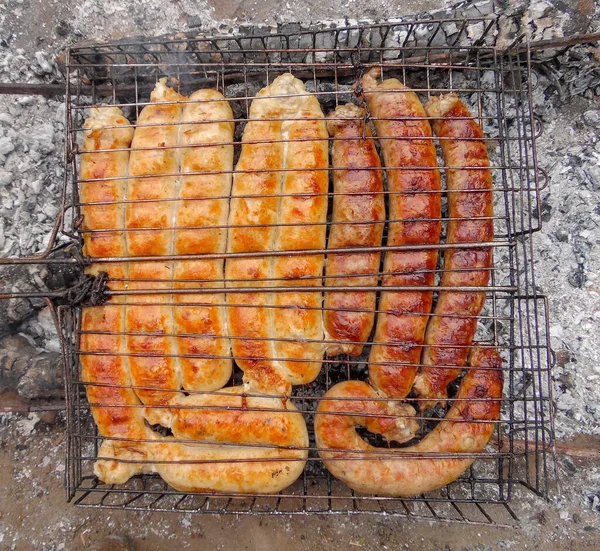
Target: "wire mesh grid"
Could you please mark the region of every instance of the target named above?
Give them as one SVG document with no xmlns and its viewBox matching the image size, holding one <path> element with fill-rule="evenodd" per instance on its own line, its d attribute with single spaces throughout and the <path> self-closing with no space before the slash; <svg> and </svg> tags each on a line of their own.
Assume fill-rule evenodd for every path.
<svg viewBox="0 0 600 551">
<path fill-rule="evenodd" d="M 119 106 L 134 126 L 157 80 L 168 76 L 170 85 L 186 94 L 200 88 L 213 87 L 224 93 L 233 111 L 236 125 L 234 144 L 237 159 L 251 101 L 260 89 L 288 70 L 306 83 L 308 92 L 316 95 L 326 115 L 340 104 L 353 101 L 356 79 L 371 67 L 381 67 L 383 78 L 396 77 L 416 91 L 423 101 L 439 93 L 455 92 L 470 107 L 486 136 L 494 182 L 494 239 L 486 245 L 492 248 L 494 260 L 489 286 L 482 288 L 488 294 L 475 339 L 484 347 L 495 347 L 502 355 L 505 383 L 501 417 L 490 443 L 464 475 L 442 489 L 413 499 L 359 495 L 331 476 L 320 460 L 312 432 L 316 408 L 325 391 L 341 380 L 366 380 L 369 343 L 361 357 L 325 357 L 320 375 L 313 383 L 294 387 L 292 400 L 303 414 L 311 436 L 306 467 L 300 479 L 288 489 L 274 495 L 190 494 L 173 490 L 156 475 L 141 475 L 120 486 L 103 484 L 91 473 L 101 440 L 93 421 L 81 372 L 81 356 L 91 353 L 81 349 L 81 308 L 60 307 L 59 322 L 66 368 L 67 424 L 67 494 L 77 505 L 142 510 L 248 514 L 367 513 L 479 523 L 510 524 L 518 518 L 509 505 L 514 484 L 522 484 L 542 497 L 547 493 L 552 437 L 552 417 L 549 381 L 552 362 L 545 297 L 536 292 L 531 234 L 541 229 L 539 193 L 545 184 L 535 156 L 535 140 L 542 128 L 531 111 L 530 57 L 526 45 L 499 52 L 494 45 L 494 20 L 440 20 L 390 22 L 352 27 L 320 26 L 289 33 L 257 31 L 245 36 L 204 37 L 200 36 L 122 41 L 112 44 L 74 47 L 67 52 L 67 181 L 60 229 L 81 244 L 87 230 L 82 229 L 79 165 L 84 118 L 90 106 L 105 103 Z M 146 291 L 113 290 L 108 292 L 113 303 L 131 304 Z M 444 411 L 421 415 L 421 435 L 432 428 Z M 226 292 L 225 283 L 204 290 L 200 279 L 193 295 Z M 230 254 L 190 255 L 190 259 L 229 258 Z M 229 384 L 241 384 L 241 372 L 236 368 Z M 102 262 L 129 262 L 129 258 L 102 258 Z M 260 289 L 277 292 L 277 280 Z M 177 255 L 164 255 L 159 260 L 174 261 Z M 443 179 L 447 168 L 440 159 L 439 166 Z M 442 240 L 440 251 L 453 247 Z M 330 189 L 327 194 L 330 203 L 335 193 Z M 327 290 L 349 290 L 345 285 Z"/>
</svg>

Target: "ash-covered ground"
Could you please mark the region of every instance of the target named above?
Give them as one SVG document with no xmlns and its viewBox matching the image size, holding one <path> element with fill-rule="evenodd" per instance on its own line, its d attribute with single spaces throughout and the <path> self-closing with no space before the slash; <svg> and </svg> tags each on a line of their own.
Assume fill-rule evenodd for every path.
<svg viewBox="0 0 600 551">
<path fill-rule="evenodd" d="M 294 549 L 316 544 L 328 550 L 343 547 L 433 549 L 534 549 L 596 549 L 600 544 L 600 475 L 596 462 L 560 454 L 557 463 L 561 485 L 553 491 L 550 503 L 535 498 L 530 492 L 518 490 L 514 500 L 525 523 L 519 531 L 414 525 L 382 519 L 307 520 L 303 519 L 205 519 L 187 516 L 157 516 L 80 510 L 65 504 L 62 489 L 64 447 L 62 418 L 6 415 L 0 417 L 0 470 L 6 491 L 0 499 L 0 549 L 85 549 L 97 536 L 112 532 L 125 532 L 137 538 L 138 549 L 160 549 L 175 544 L 192 548 L 220 548 L 234 526 L 240 548 L 261 549 L 268 545 L 291 545 Z M 600 448 L 594 436 L 600 435 L 600 227 L 600 48 L 597 44 L 537 54 L 532 68 L 534 110 L 544 123 L 544 133 L 537 141 L 538 164 L 549 174 L 549 185 L 542 193 L 542 231 L 533 236 L 537 288 L 549 297 L 550 332 L 557 363 L 553 373 L 556 439 L 591 450 Z M 148 0 L 125 3 L 115 0 L 55 1 L 7 0 L 0 14 L 0 82 L 62 82 L 55 57 L 68 43 L 203 28 L 225 32 L 237 25 L 340 18 L 375 19 L 441 8 L 439 2 L 397 2 L 389 0 L 295 1 L 291 2 Z M 64 172 L 64 106 L 62 99 L 37 96 L 0 96 L 0 256 L 21 256 L 43 249 L 56 217 Z M 510 1 L 502 2 L 463 2 L 458 11 L 470 15 L 498 13 L 502 22 L 499 40 L 510 41 L 518 31 L 528 32 L 534 40 L 597 30 L 600 3 L 583 0 L 575 3 Z M 7 333 L 21 332 L 38 353 L 58 351 L 58 342 L 49 313 L 39 301 L 0 303 L 0 339 Z M 15 288 L 16 279 L 24 290 L 60 286 L 65 279 L 51 271 L 34 267 L 0 272 L 0 290 Z"/>
</svg>

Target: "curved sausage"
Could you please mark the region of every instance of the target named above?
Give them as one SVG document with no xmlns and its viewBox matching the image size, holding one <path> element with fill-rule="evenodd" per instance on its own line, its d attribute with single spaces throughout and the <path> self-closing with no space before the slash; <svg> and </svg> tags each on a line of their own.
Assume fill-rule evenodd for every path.
<svg viewBox="0 0 600 551">
<path fill-rule="evenodd" d="M 433 98 L 426 106 L 428 116 L 437 118 L 433 122 L 434 131 L 439 136 L 445 164 L 448 168 L 447 177 L 449 219 L 447 241 L 451 244 L 489 242 L 493 240 L 493 218 L 492 177 L 482 129 L 472 118 L 471 113 L 455 94 Z M 420 403 L 421 409 L 433 406 L 439 401 L 443 402 L 447 395 L 447 385 L 458 376 L 465 362 L 476 331 L 477 320 L 486 299 L 486 292 L 440 291 L 435 312 L 428 324 L 421 370 L 415 382 L 414 388 L 417 394 L 424 399 Z M 489 281 L 492 262 L 492 251 L 490 247 L 474 248 L 453 248 L 444 250 L 444 269 L 440 286 L 453 287 L 485 287 Z M 452 167 L 469 167 L 457 169 Z"/>
<path fill-rule="evenodd" d="M 319 453 L 329 471 L 355 491 L 390 496 L 410 497 L 435 490 L 455 480 L 473 463 L 475 457 L 467 455 L 481 453 L 493 433 L 500 412 L 503 380 L 500 357 L 493 348 L 476 348 L 471 351 L 469 361 L 471 368 L 465 376 L 451 408 L 435 429 L 416 445 L 402 449 L 388 450 L 373 447 L 365 442 L 355 430 L 359 424 L 391 440 L 396 439 L 398 418 L 390 410 L 389 402 L 363 399 L 363 382 L 351 381 L 339 383 L 327 392 L 319 405 L 315 419 L 315 434 Z M 348 400 L 356 395 L 359 400 Z"/>
<path fill-rule="evenodd" d="M 385 205 L 383 193 L 383 177 L 380 160 L 369 128 L 364 125 L 365 110 L 353 104 L 340 105 L 328 116 L 327 127 L 333 139 L 332 158 L 334 189 L 332 221 L 327 247 L 331 250 L 349 247 L 381 247 L 385 217 Z M 373 327 L 376 307 L 376 292 L 332 292 L 325 292 L 324 307 L 324 324 L 326 340 L 336 340 L 340 344 L 329 344 L 326 353 L 331 356 L 345 353 L 355 357 L 360 355 Z M 368 252 L 363 254 L 328 254 L 326 265 L 326 286 L 377 286 L 380 261 L 380 252 Z M 361 220 L 371 223 L 360 225 Z"/>
<path fill-rule="evenodd" d="M 224 389 L 217 395 L 192 395 L 182 398 L 174 412 L 172 430 L 175 438 L 166 438 L 156 435 L 152 441 L 131 445 L 126 449 L 114 447 L 112 441 L 105 441 L 101 446 L 95 474 L 106 483 L 122 484 L 133 474 L 156 472 L 173 488 L 186 492 L 265 493 L 277 493 L 293 483 L 303 471 L 308 453 L 308 435 L 303 417 L 289 400 L 284 403 L 282 399 L 270 397 L 246 397 L 242 386 Z M 152 459 L 143 464 L 128 463 L 148 456 Z"/>
<path fill-rule="evenodd" d="M 386 168 L 389 197 L 389 219 L 394 221 L 389 224 L 387 246 L 418 245 L 434 245 L 439 242 L 441 227 L 441 215 L 440 178 L 431 130 L 418 96 L 396 79 L 387 79 L 380 83 L 376 80 L 380 73 L 380 68 L 373 68 L 362 78 L 362 87 L 379 139 Z M 369 376 L 372 384 L 387 397 L 405 398 L 412 386 L 420 359 L 426 326 L 432 306 L 433 291 L 408 291 L 394 292 L 381 290 L 375 337 L 369 359 Z M 384 276 L 381 286 L 433 286 L 437 259 L 437 249 L 392 251 L 386 253 L 384 263 Z"/>
<path fill-rule="evenodd" d="M 303 416 L 290 401 L 272 397 L 243 397 L 244 387 L 225 388 L 219 396 L 189 396 L 184 401 L 187 408 L 178 410 L 172 429 L 174 436 L 180 440 L 198 440 L 204 443 L 193 443 L 163 442 L 154 454 L 157 461 L 175 460 L 178 464 L 157 464 L 156 469 L 166 482 L 180 491 L 200 491 L 205 490 L 241 493 L 275 493 L 287 487 L 297 479 L 303 471 L 308 453 L 308 435 Z"/>
</svg>

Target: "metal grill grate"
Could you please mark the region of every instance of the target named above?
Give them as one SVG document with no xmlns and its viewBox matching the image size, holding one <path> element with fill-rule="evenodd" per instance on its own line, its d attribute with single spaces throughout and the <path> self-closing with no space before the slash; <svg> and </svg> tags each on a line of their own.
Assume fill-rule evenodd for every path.
<svg viewBox="0 0 600 551">
<path fill-rule="evenodd" d="M 108 103 L 120 106 L 134 124 L 158 78 L 166 77 L 184 94 L 202 87 L 216 87 L 229 99 L 236 120 L 235 147 L 237 157 L 250 102 L 259 89 L 288 70 L 306 82 L 308 91 L 317 95 L 326 114 L 339 104 L 353 100 L 352 86 L 365 69 L 381 66 L 384 78 L 397 77 L 425 99 L 432 95 L 454 91 L 469 105 L 487 137 L 494 183 L 494 265 L 476 340 L 500 350 L 506 377 L 501 419 L 487 449 L 459 479 L 437 492 L 410 499 L 359 496 L 329 475 L 319 459 L 312 435 L 307 465 L 301 478 L 283 493 L 274 495 L 243 495 L 185 494 L 173 490 L 159 478 L 147 475 L 133 479 L 123 486 L 106 486 L 91 474 L 100 441 L 85 395 L 80 368 L 81 309 L 59 307 L 59 325 L 65 355 L 68 422 L 67 494 L 77 505 L 142 510 L 248 514 L 298 513 L 368 513 L 480 523 L 510 524 L 518 518 L 508 505 L 515 484 L 522 484 L 542 497 L 547 491 L 552 425 L 549 379 L 551 362 L 546 301 L 536 290 L 530 235 L 541 228 L 539 193 L 545 184 L 535 158 L 535 137 L 542 129 L 531 110 L 530 58 L 527 44 L 516 44 L 504 52 L 494 48 L 494 19 L 405 21 L 350 27 L 325 26 L 288 32 L 259 31 L 246 35 L 207 38 L 190 36 L 117 42 L 112 44 L 74 47 L 68 51 L 66 66 L 67 88 L 67 175 L 61 229 L 81 245 L 79 183 L 79 148 L 85 111 L 90 105 Z M 343 379 L 366 379 L 368 344 L 362 357 L 325 358 L 320 377 L 311 384 L 295 387 L 291 398 L 302 412 L 311 432 L 317 403 L 329 387 Z M 111 291 L 112 301 L 133 300 L 137 291 Z M 241 372 L 236 368 L 232 383 L 241 383 Z M 422 418 L 426 428 L 437 419 Z M 220 290 L 194 289 L 193 294 Z M 442 176 L 447 169 L 440 163 Z"/>
</svg>

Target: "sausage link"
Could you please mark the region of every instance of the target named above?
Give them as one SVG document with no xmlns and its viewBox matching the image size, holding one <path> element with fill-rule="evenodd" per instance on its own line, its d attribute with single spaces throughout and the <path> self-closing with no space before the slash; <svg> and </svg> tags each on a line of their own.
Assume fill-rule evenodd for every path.
<svg viewBox="0 0 600 551">
<path fill-rule="evenodd" d="M 82 309 L 80 349 L 81 353 L 81 377 L 86 386 L 87 399 L 92 405 L 91 411 L 101 436 L 108 438 L 101 445 L 114 453 L 128 453 L 137 445 L 125 440 L 110 440 L 111 438 L 124 439 L 141 439 L 149 437 L 137 394 L 130 388 L 132 384 L 126 355 L 125 320 L 125 305 L 112 303 L 111 298 L 106 305 Z M 129 149 L 133 135 L 133 128 L 118 107 L 92 108 L 85 122 L 80 169 L 80 198 L 82 202 L 84 253 L 91 258 L 126 256 L 125 238 L 122 229 L 124 224 L 122 202 L 125 198 L 126 180 L 128 172 Z M 102 270 L 117 281 L 109 281 L 110 290 L 124 290 L 123 280 L 128 276 L 128 263 L 93 263 L 85 272 L 96 276 Z M 123 481 L 143 470 L 141 464 L 129 463 L 118 464 L 97 461 L 94 467 L 95 473 L 100 476 L 111 468 L 117 479 Z M 146 459 L 145 451 L 141 450 L 138 459 Z M 110 202 L 102 205 L 94 204 L 98 202 Z M 105 229 L 114 231 L 96 231 Z"/>
<path fill-rule="evenodd" d="M 435 244 L 439 242 L 441 227 L 440 179 L 431 129 L 418 96 L 396 79 L 387 79 L 378 84 L 376 80 L 380 73 L 380 68 L 373 68 L 362 78 L 362 88 L 377 131 L 386 168 L 389 197 L 389 218 L 394 221 L 389 224 L 387 246 Z M 382 289 L 375 335 L 370 355 L 369 376 L 372 384 L 386 396 L 404 399 L 411 389 L 420 359 L 428 317 L 431 311 L 433 295 L 431 291 L 417 291 L 387 292 Z M 392 251 L 385 254 L 384 269 L 383 286 L 433 286 L 437 259 L 437 249 L 417 251 Z"/>
<path fill-rule="evenodd" d="M 282 138 L 286 140 L 282 192 L 274 250 L 285 251 L 309 251 L 313 249 L 324 249 L 326 245 L 326 234 L 328 175 L 328 135 L 323 113 L 316 96 L 308 93 L 303 82 L 286 73 L 274 81 L 288 97 L 284 100 L 292 111 L 290 116 L 282 125 Z M 273 277 L 278 287 L 293 286 L 315 289 L 309 292 L 274 293 L 274 322 L 273 331 L 275 356 L 280 362 L 291 384 L 297 385 L 309 383 L 317 377 L 321 369 L 323 356 L 322 279 L 324 264 L 324 254 L 315 255 L 278 256 L 273 259 Z"/>
<path fill-rule="evenodd" d="M 175 201 L 160 201 L 177 197 L 178 177 L 165 175 L 179 173 L 178 133 L 182 110 L 181 104 L 173 103 L 184 98 L 165 84 L 167 79 L 161 79 L 151 94 L 151 102 L 140 113 L 133 139 L 129 165 L 129 177 L 127 190 L 126 227 L 131 231 L 125 232 L 128 256 L 165 256 L 173 254 Z M 136 386 L 166 390 L 136 389 L 143 404 L 164 406 L 176 401 L 181 384 L 181 376 L 174 345 L 173 328 L 172 296 L 166 294 L 130 295 L 126 301 L 140 304 L 127 306 L 126 325 L 128 336 L 127 342 L 132 380 Z M 129 262 L 129 290 L 172 290 L 173 261 Z M 147 419 L 152 424 L 170 425 L 170 414 L 169 408 L 146 408 Z M 155 336 L 148 333 L 161 333 L 166 336 Z"/>
<path fill-rule="evenodd" d="M 250 121 L 244 130 L 242 150 L 234 175 L 228 244 L 228 252 L 249 252 L 322 249 L 325 245 L 326 196 L 328 156 L 325 121 L 317 99 L 306 91 L 304 84 L 289 73 L 277 78 L 253 100 L 250 110 Z M 259 391 L 289 393 L 292 384 L 302 384 L 312 381 L 320 371 L 323 348 L 319 341 L 323 339 L 321 280 L 324 260 L 322 255 L 231 258 L 226 261 L 226 276 L 232 291 L 227 293 L 229 326 L 234 357 L 245 374 L 245 382 Z M 302 293 L 269 292 L 268 287 L 287 285 L 317 287 L 319 291 Z M 265 287 L 265 292 L 247 293 L 234 293 L 236 287 Z M 238 195 L 257 195 L 250 198 Z"/>
<path fill-rule="evenodd" d="M 380 161 L 370 129 L 364 125 L 365 110 L 353 104 L 346 104 L 339 107 L 329 115 L 327 124 L 330 135 L 334 138 L 332 156 L 334 191 L 332 221 L 327 249 L 341 249 L 347 247 L 381 247 L 385 216 L 385 203 L 383 193 L 383 178 Z M 340 344 L 330 344 L 326 352 L 330 356 L 346 353 L 352 356 L 359 356 L 372 330 L 375 316 L 376 292 L 326 292 L 324 302 L 324 323 L 326 340 L 337 340 Z M 377 286 L 380 261 L 380 252 L 370 252 L 362 254 L 328 254 L 326 268 L 326 286 Z M 370 224 L 359 224 L 362 220 Z"/>
<path fill-rule="evenodd" d="M 229 253 L 266 252 L 274 250 L 282 176 L 281 170 L 284 166 L 284 146 L 281 140 L 282 120 L 289 112 L 285 100 L 276 96 L 281 93 L 275 82 L 260 91 L 251 104 L 242 139 L 242 150 L 235 169 L 230 207 L 227 249 Z M 272 359 L 275 355 L 272 337 L 274 320 L 273 309 L 273 292 L 234 293 L 237 287 L 271 287 L 272 258 L 267 256 L 242 258 L 227 258 L 225 265 L 227 285 L 231 290 L 227 292 L 227 317 L 233 355 L 237 364 L 245 373 L 245 381 L 259 390 L 268 393 L 278 391 L 288 394 L 290 385 L 281 366 Z"/>
<path fill-rule="evenodd" d="M 500 413 L 503 380 L 500 357 L 493 348 L 476 348 L 471 351 L 469 361 L 471 368 L 465 376 L 450 410 L 431 433 L 414 446 L 392 450 L 376 448 L 366 443 L 355 429 L 361 424 L 391 440 L 397 439 L 398 431 L 402 432 L 401 419 L 393 408 L 393 403 L 383 400 L 371 389 L 371 396 L 367 395 L 365 382 L 353 381 L 339 383 L 329 390 L 321 401 L 315 416 L 315 435 L 319 453 L 329 471 L 355 491 L 389 496 L 410 497 L 435 490 L 457 479 L 475 460 L 474 455 L 483 451 L 493 432 Z M 424 457 L 407 458 L 405 454 L 428 454 Z"/>
<path fill-rule="evenodd" d="M 437 118 L 433 122 L 433 129 L 439 137 L 445 164 L 448 168 L 447 177 L 449 219 L 447 241 L 451 244 L 489 242 L 493 239 L 493 201 L 491 189 L 493 185 L 487 151 L 481 127 L 476 123 L 468 109 L 455 94 L 433 98 L 426 106 L 428 116 Z M 465 362 L 476 331 L 477 319 L 484 305 L 486 292 L 441 291 L 436 305 L 435 314 L 428 324 L 421 371 L 416 379 L 414 389 L 420 397 L 431 399 L 419 402 L 422 410 L 447 398 L 447 385 L 459 375 Z M 444 253 L 444 269 L 440 286 L 453 287 L 483 287 L 488 285 L 492 263 L 492 251 L 490 247 L 447 249 Z M 470 167 L 457 169 L 452 167 Z"/>
<path fill-rule="evenodd" d="M 208 491 L 242 493 L 276 493 L 293 483 L 302 474 L 308 453 L 309 440 L 305 422 L 302 415 L 290 400 L 272 397 L 246 397 L 244 387 L 225 388 L 217 395 L 190 395 L 181 400 L 185 407 L 177 410 L 172 429 L 175 439 L 164 439 L 158 444 L 152 444 L 157 471 L 167 483 L 178 490 L 187 492 Z M 190 440 L 198 442 L 189 445 Z"/>
</svg>

